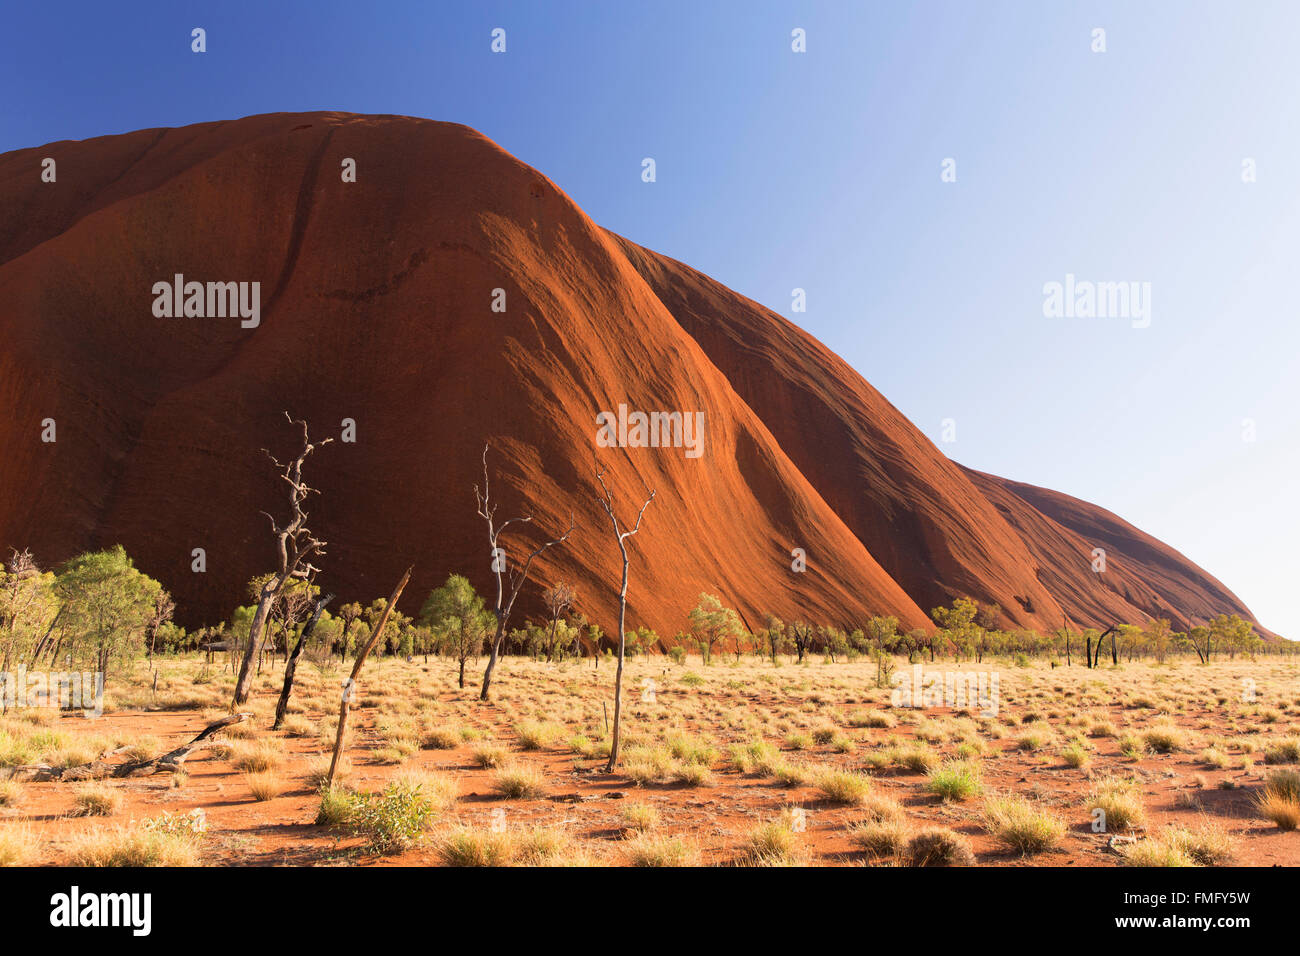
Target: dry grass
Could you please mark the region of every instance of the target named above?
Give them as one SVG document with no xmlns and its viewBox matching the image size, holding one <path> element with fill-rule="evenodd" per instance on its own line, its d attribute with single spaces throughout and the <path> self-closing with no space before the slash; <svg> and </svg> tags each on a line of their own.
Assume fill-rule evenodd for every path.
<svg viewBox="0 0 1300 956">
<path fill-rule="evenodd" d="M 122 808 L 124 798 L 120 791 L 107 784 L 94 782 L 78 785 L 74 791 L 75 815 L 82 816 L 113 816 Z"/>
<path fill-rule="evenodd" d="M 247 773 L 262 773 L 278 769 L 283 762 L 283 753 L 278 742 L 264 740 L 253 743 L 241 742 L 232 747 L 232 763 L 237 770 Z"/>
<path fill-rule="evenodd" d="M 785 814 L 779 819 L 762 823 L 752 829 L 747 836 L 738 865 L 764 867 L 799 865 L 803 859 L 799 839 L 792 826 L 789 814 Z"/>
<path fill-rule="evenodd" d="M 454 808 L 458 799 L 459 787 L 455 778 L 447 774 L 416 769 L 406 769 L 393 776 L 391 783 L 416 791 L 425 799 L 437 813 L 444 813 Z"/>
<path fill-rule="evenodd" d="M 548 721 L 526 721 L 515 725 L 514 729 L 519 741 L 520 746 L 525 750 L 539 750 L 549 748 L 564 736 L 564 726 Z"/>
<path fill-rule="evenodd" d="M 478 830 L 467 827 L 456 827 L 442 834 L 436 843 L 436 851 L 443 865 L 461 867 L 543 866 L 590 865 L 593 861 L 566 833 L 552 828 L 534 827 L 515 830 Z"/>
<path fill-rule="evenodd" d="M 74 866 L 97 867 L 188 867 L 198 865 L 198 847 L 195 840 L 184 834 L 149 830 L 138 828 L 117 828 L 80 834 L 72 838 L 68 862 Z"/>
<path fill-rule="evenodd" d="M 817 776 L 816 785 L 823 798 L 831 803 L 858 806 L 864 803 L 871 791 L 871 779 L 863 774 L 840 770 L 832 770 Z"/>
<path fill-rule="evenodd" d="M 542 773 L 534 767 L 520 764 L 513 764 L 498 769 L 494 776 L 492 784 L 494 790 L 507 799 L 533 799 L 541 797 L 546 791 L 545 779 Z"/>
<path fill-rule="evenodd" d="M 1255 799 L 1256 809 L 1260 816 L 1273 822 L 1280 830 L 1290 832 L 1300 827 L 1300 773 L 1289 770 L 1273 772 L 1265 781 L 1265 785 Z"/>
<path fill-rule="evenodd" d="M 428 731 L 424 736 L 422 743 L 423 748 L 445 750 L 454 749 L 460 746 L 463 741 L 459 731 L 451 728 L 435 728 Z"/>
<path fill-rule="evenodd" d="M 254 799 L 259 802 L 272 800 L 283 792 L 284 786 L 283 779 L 277 771 L 273 770 L 245 773 L 244 779 L 247 786 Z"/>
<path fill-rule="evenodd" d="M 1105 815 L 1101 819 L 1105 828 L 1100 832 L 1110 832 L 1130 829 L 1142 825 L 1147 817 L 1137 782 L 1116 778 L 1104 778 L 1097 781 L 1085 802 L 1090 814 L 1100 809 Z"/>
<path fill-rule="evenodd" d="M 898 855 L 907 844 L 910 837 L 910 827 L 900 819 L 866 819 L 850 825 L 849 834 L 854 844 L 864 850 L 872 858 Z"/>
<path fill-rule="evenodd" d="M 939 827 L 927 827 L 909 838 L 902 851 L 902 862 L 908 867 L 938 867 L 971 866 L 975 865 L 975 858 L 968 840 L 963 836 L 953 831 Z"/>
<path fill-rule="evenodd" d="M 641 834 L 626 841 L 623 846 L 624 853 L 632 865 L 642 867 L 685 867 L 698 865 L 701 853 L 698 845 L 681 836 L 663 836 L 651 833 Z"/>
<path fill-rule="evenodd" d="M 472 758 L 475 764 L 481 768 L 497 768 L 502 766 L 507 762 L 509 754 L 506 748 L 492 744 L 484 744 L 475 748 L 472 753 Z"/>
<path fill-rule="evenodd" d="M 328 779 L 329 771 L 332 760 L 332 752 L 315 756 L 309 759 L 307 767 L 307 781 L 313 789 L 319 789 L 325 786 Z M 335 770 L 335 786 L 345 783 L 352 773 L 352 765 L 351 760 L 346 754 L 342 754 Z"/>
<path fill-rule="evenodd" d="M 1042 852 L 1056 845 L 1066 833 L 1067 827 L 1064 821 L 1048 810 L 1018 796 L 1010 796 L 991 799 L 985 802 L 984 813 L 986 829 L 1005 846 L 1022 854 L 1030 854 Z"/>
<path fill-rule="evenodd" d="M 1232 861 L 1235 851 L 1233 840 L 1217 824 L 1203 824 L 1195 829 L 1176 826 L 1165 827 L 1158 834 L 1121 847 L 1120 852 L 1126 865 L 1148 867 L 1223 866 Z"/>
<path fill-rule="evenodd" d="M 653 830 L 659 825 L 660 819 L 659 811 L 653 805 L 642 803 L 630 803 L 623 806 L 620 813 L 625 833 L 641 833 Z"/>
<path fill-rule="evenodd" d="M 30 826 L 7 824 L 0 828 L 0 867 L 25 866 L 34 863 L 37 859 L 40 847 L 35 834 Z"/>
<path fill-rule="evenodd" d="M 449 662 L 382 659 L 355 712 L 337 792 L 321 797 L 322 822 L 334 822 L 349 806 L 348 780 L 379 793 L 396 778 L 432 806 L 439 830 L 433 846 L 436 859 L 501 860 L 500 865 L 615 863 L 780 865 L 832 862 L 851 844 L 863 859 L 913 865 L 963 864 L 960 834 L 935 835 L 935 819 L 963 828 L 982 820 L 999 843 L 1020 854 L 1045 844 L 1075 852 L 1098 841 L 1086 830 L 1095 809 L 1105 811 L 1107 832 L 1152 831 L 1132 853 L 1195 863 L 1223 858 L 1200 827 L 1172 836 L 1164 830 L 1201 804 L 1214 812 L 1255 797 L 1257 812 L 1277 827 L 1256 824 L 1241 852 L 1250 863 L 1261 848 L 1273 858 L 1295 858 L 1283 830 L 1300 828 L 1300 798 L 1284 784 L 1255 786 L 1265 763 L 1294 773 L 1300 703 L 1284 691 L 1295 682 L 1295 665 L 1272 658 L 1197 666 L 1180 660 L 1098 669 L 991 661 L 982 666 L 1002 675 L 999 712 L 891 707 L 889 687 L 877 687 L 873 661 L 830 662 L 817 655 L 798 667 L 747 658 L 686 669 L 658 655 L 628 660 L 625 686 L 653 678 L 661 691 L 656 702 L 625 699 L 622 759 L 611 778 L 600 773 L 610 747 L 604 707 L 613 673 L 580 661 L 545 663 L 509 657 L 490 710 L 478 704 L 474 688 L 459 689 Z M 321 784 L 330 755 L 303 752 L 333 746 L 338 673 L 301 668 L 294 712 L 279 734 L 267 731 L 280 675 L 258 677 L 251 703 L 259 718 L 196 760 L 185 798 L 205 800 L 213 779 L 235 799 L 211 803 L 214 818 L 232 835 L 218 844 L 221 863 L 240 861 L 263 836 L 248 837 L 241 815 L 223 809 L 247 794 L 274 801 L 258 812 L 305 822 L 301 794 Z M 196 686 L 197 660 L 163 658 L 158 700 L 195 711 L 158 740 L 115 726 L 113 707 L 152 705 L 145 676 L 125 677 L 104 720 L 92 726 L 37 713 L 0 716 L 0 768 L 39 763 L 62 766 L 128 746 L 141 755 L 162 752 L 225 711 L 234 677 L 217 672 Z M 457 803 L 459 790 L 523 801 L 578 791 L 588 798 L 612 787 L 634 798 L 621 804 L 586 799 L 561 807 L 539 802 L 519 809 L 521 816 L 574 820 L 559 840 L 514 827 L 503 836 L 484 828 L 493 804 Z M 16 830 L 14 804 L 29 814 L 53 792 L 73 793 L 69 784 L 0 782 L 0 833 Z M 781 821 L 780 807 L 792 801 L 814 808 L 815 828 L 806 836 Z M 42 819 L 33 816 L 37 861 L 49 863 L 62 845 Z M 980 787 L 1033 797 L 1023 804 L 979 806 Z M 134 810 L 141 800 L 179 796 L 130 784 L 124 790 Z M 1254 679 L 1267 706 L 1239 700 L 1243 677 Z M 319 861 L 355 850 L 316 840 Z M 533 764 L 517 763 L 521 749 L 545 753 Z M 1009 854 L 992 853 L 985 864 L 1012 863 Z M 1060 818 L 1072 826 L 1052 842 Z M 1217 792 L 1244 784 L 1244 795 Z"/>
</svg>

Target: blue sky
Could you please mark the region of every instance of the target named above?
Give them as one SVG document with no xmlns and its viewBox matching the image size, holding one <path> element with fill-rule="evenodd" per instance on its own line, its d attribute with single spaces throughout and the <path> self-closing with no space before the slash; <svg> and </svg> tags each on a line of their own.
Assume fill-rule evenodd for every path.
<svg viewBox="0 0 1300 956">
<path fill-rule="evenodd" d="M 329 109 L 410 114 L 472 125 L 550 177 L 599 223 L 697 268 L 797 321 L 843 356 L 955 459 L 964 464 L 1093 500 L 1181 550 L 1238 593 L 1267 626 L 1300 637 L 1295 542 L 1300 525 L 1292 495 L 1300 462 L 1300 342 L 1296 329 L 1296 268 L 1300 239 L 1299 6 L 1291 3 L 826 2 L 550 3 L 223 2 L 11 4 L 0 20 L 0 151 L 69 139 L 278 111 Z M 1071 273 L 1082 280 L 1150 282 L 1151 325 L 1141 329 L 1125 318 L 1045 318 L 1042 287 Z M 190 28 L 207 29 L 208 53 L 190 53 Z M 792 288 L 806 289 L 808 312 L 790 314 Z M 491 30 L 506 29 L 507 53 L 490 52 Z M 641 159 L 656 159 L 657 183 L 641 182 Z M 790 51 L 793 28 L 807 30 L 807 53 Z M 957 182 L 941 182 L 941 162 L 956 159 Z M 1242 183 L 1243 159 L 1255 160 L 1257 182 Z M 942 443 L 942 420 L 954 419 L 957 441 Z M 1091 51 L 1096 27 L 1105 29 L 1106 52 Z"/>
</svg>

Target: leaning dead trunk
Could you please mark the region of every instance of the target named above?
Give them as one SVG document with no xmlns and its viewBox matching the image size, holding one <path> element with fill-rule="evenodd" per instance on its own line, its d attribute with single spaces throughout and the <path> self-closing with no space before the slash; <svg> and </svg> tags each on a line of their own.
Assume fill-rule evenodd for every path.
<svg viewBox="0 0 1300 956">
<path fill-rule="evenodd" d="M 318 621 L 325 607 L 335 597 L 332 593 L 319 598 L 316 602 L 312 616 L 307 623 L 286 662 L 283 687 L 277 706 L 272 731 L 279 730 L 284 722 L 294 682 L 298 660 Z"/>
<path fill-rule="evenodd" d="M 401 594 L 409 580 L 413 568 L 408 567 L 392 593 L 387 604 L 367 642 L 359 651 L 351 674 L 345 683 L 340 707 L 336 739 L 326 784 L 326 789 L 332 788 L 342 748 L 350 705 L 359 675 L 367 657 L 376 644 Z"/>
</svg>

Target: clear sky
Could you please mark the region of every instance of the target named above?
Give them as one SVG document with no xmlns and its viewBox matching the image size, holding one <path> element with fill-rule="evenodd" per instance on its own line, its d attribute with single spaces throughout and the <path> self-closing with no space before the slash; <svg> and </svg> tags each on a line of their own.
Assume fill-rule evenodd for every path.
<svg viewBox="0 0 1300 956">
<path fill-rule="evenodd" d="M 323 109 L 407 114 L 470 124 L 551 178 L 600 224 L 693 266 L 797 321 L 844 357 L 958 462 L 1095 501 L 1179 549 L 1233 589 L 1269 628 L 1300 638 L 1295 490 L 1300 469 L 1300 336 L 1297 332 L 1297 255 L 1300 245 L 1300 4 L 1289 2 L 814 2 L 336 2 L 96 2 L 6 5 L 0 19 L 0 151 L 69 139 L 278 111 Z M 1044 283 L 1077 280 L 1150 282 L 1150 319 L 1044 316 Z M 207 53 L 190 52 L 190 30 L 207 30 Z M 793 288 L 806 289 L 807 313 L 790 314 Z M 642 158 L 657 160 L 657 183 L 641 182 Z M 506 29 L 506 53 L 491 53 L 491 30 Z M 793 29 L 806 30 L 806 53 L 791 51 Z M 956 182 L 941 181 L 944 159 L 956 160 Z M 1256 182 L 1243 182 L 1243 160 L 1254 160 Z M 956 441 L 943 443 L 943 420 L 953 419 Z M 1095 28 L 1105 29 L 1105 52 L 1093 52 Z"/>
</svg>

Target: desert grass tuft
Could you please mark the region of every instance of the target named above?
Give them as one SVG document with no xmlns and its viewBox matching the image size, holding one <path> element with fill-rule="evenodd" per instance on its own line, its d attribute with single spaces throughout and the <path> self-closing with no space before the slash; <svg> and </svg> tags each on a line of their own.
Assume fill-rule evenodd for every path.
<svg viewBox="0 0 1300 956">
<path fill-rule="evenodd" d="M 910 867 L 939 867 L 972 866 L 975 862 L 974 855 L 967 838 L 950 830 L 939 827 L 927 827 L 909 838 L 902 851 L 901 862 Z"/>
<path fill-rule="evenodd" d="M 927 784 L 927 790 L 945 802 L 965 800 L 982 792 L 979 765 L 973 762 L 961 760 L 951 760 L 931 771 Z"/>
<path fill-rule="evenodd" d="M 1023 854 L 1037 853 L 1051 848 L 1064 836 L 1067 828 L 1065 822 L 1049 811 L 1022 797 L 1009 796 L 991 799 L 985 802 L 984 813 L 986 829 L 1004 845 Z"/>
<path fill-rule="evenodd" d="M 261 802 L 272 800 L 283 792 L 283 780 L 277 771 L 272 770 L 257 772 L 249 772 L 244 775 L 245 781 L 254 800 Z"/>
<path fill-rule="evenodd" d="M 543 775 L 535 768 L 521 764 L 511 764 L 498 769 L 493 779 L 492 786 L 496 792 L 509 799 L 533 799 L 542 796 L 546 789 Z"/>
<path fill-rule="evenodd" d="M 1300 772 L 1289 770 L 1282 770 L 1270 774 L 1261 790 L 1255 798 L 1255 807 L 1260 816 L 1271 821 L 1281 830 L 1288 832 L 1295 831 L 1300 825 Z"/>
<path fill-rule="evenodd" d="M 122 793 L 108 784 L 94 782 L 79 785 L 74 792 L 75 816 L 112 816 L 120 810 L 124 801 Z"/>
<path fill-rule="evenodd" d="M 1105 814 L 1101 819 L 1106 832 L 1130 829 L 1140 826 L 1145 822 L 1145 808 L 1135 781 L 1111 777 L 1098 780 L 1084 802 L 1090 812 L 1100 809 Z"/>
</svg>

